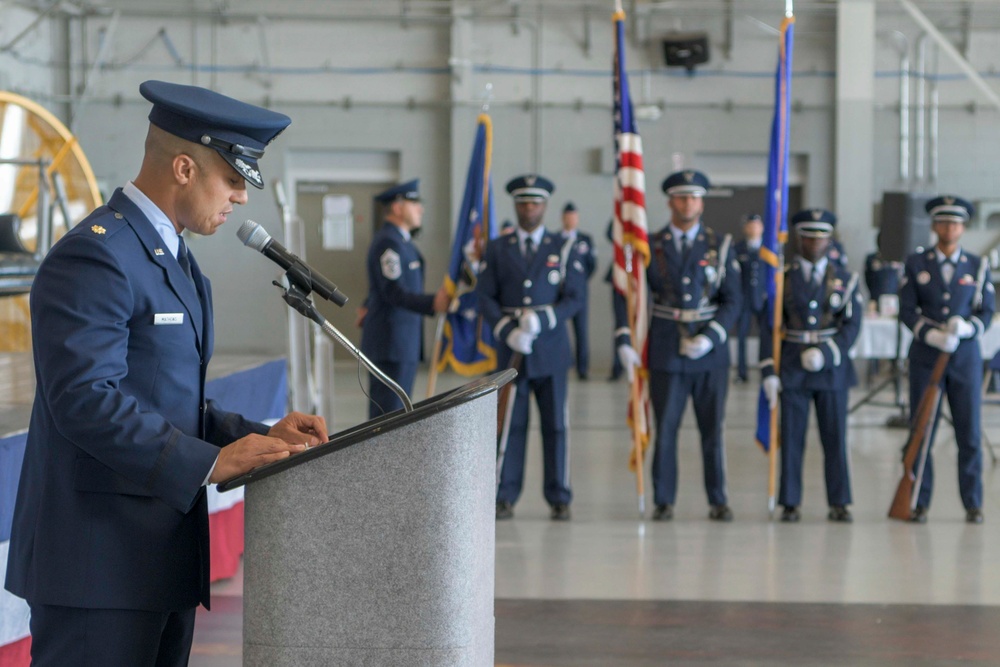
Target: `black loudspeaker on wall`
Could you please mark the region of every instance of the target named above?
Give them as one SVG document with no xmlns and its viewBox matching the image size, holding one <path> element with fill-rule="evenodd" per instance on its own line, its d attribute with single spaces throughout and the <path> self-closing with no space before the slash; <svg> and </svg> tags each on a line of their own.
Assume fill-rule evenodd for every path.
<svg viewBox="0 0 1000 667">
<path fill-rule="evenodd" d="M 887 261 L 903 261 L 919 247 L 925 248 L 929 245 L 931 233 L 930 219 L 924 208 L 931 196 L 904 192 L 883 192 L 880 231 L 880 243 L 883 259 Z"/>
<path fill-rule="evenodd" d="M 691 74 L 696 65 L 708 62 L 709 58 L 709 45 L 707 33 L 703 32 L 668 33 L 663 39 L 664 58 L 666 66 L 679 67 L 685 67 Z"/>
</svg>

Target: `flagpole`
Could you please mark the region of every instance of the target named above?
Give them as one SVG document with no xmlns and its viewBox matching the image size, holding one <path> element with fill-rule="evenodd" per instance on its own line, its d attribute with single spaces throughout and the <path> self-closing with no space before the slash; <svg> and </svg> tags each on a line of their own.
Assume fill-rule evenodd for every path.
<svg viewBox="0 0 1000 667">
<path fill-rule="evenodd" d="M 638 425 L 638 418 L 635 412 L 643 408 L 640 389 L 642 366 L 635 369 L 631 383 L 630 390 L 631 405 L 633 410 L 631 432 L 635 467 L 639 517 L 644 517 L 645 505 L 644 476 L 644 456 L 642 438 Z M 631 277 L 633 269 L 633 247 L 631 243 L 627 243 L 623 247 L 625 258 L 626 271 L 629 277 L 626 282 L 627 286 L 626 303 L 631 340 L 638 340 L 635 329 L 636 319 L 636 304 Z M 645 298 L 644 294 L 638 298 Z"/>
<path fill-rule="evenodd" d="M 778 166 L 777 173 L 780 179 L 777 190 L 778 200 L 774 205 L 777 218 L 774 225 L 776 234 L 780 235 L 780 231 L 785 225 L 787 186 L 787 162 L 788 104 L 789 56 L 785 52 L 787 45 L 787 34 L 790 24 L 794 22 L 793 7 L 793 0 L 786 0 L 785 18 L 782 23 L 780 49 L 783 54 L 784 70 L 778 84 L 781 92 L 779 96 L 780 106 L 776 113 L 780 114 L 778 125 L 780 132 L 778 139 Z M 772 337 L 773 365 L 775 375 L 780 378 L 781 356 L 782 343 L 781 330 L 783 318 L 784 288 L 784 253 L 782 249 L 785 239 L 778 238 L 776 243 L 777 255 L 777 265 L 774 270 L 775 295 L 773 305 Z M 780 446 L 780 422 L 779 418 L 780 400 L 770 411 L 770 440 L 768 449 L 769 463 L 768 490 L 768 510 L 772 515 L 776 508 L 778 468 L 777 453 Z"/>
</svg>

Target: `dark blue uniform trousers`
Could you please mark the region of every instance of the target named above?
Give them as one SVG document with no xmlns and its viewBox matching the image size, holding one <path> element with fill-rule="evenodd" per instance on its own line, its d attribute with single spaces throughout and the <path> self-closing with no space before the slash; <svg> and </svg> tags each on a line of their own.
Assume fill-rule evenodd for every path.
<svg viewBox="0 0 1000 667">
<path fill-rule="evenodd" d="M 968 509 L 981 508 L 983 496 L 981 475 L 982 467 L 981 430 L 981 376 L 976 372 L 960 378 L 947 372 L 941 386 L 947 399 L 954 427 L 957 447 L 958 479 L 960 496 L 964 507 Z M 918 406 L 924 390 L 929 383 L 932 367 L 910 363 L 910 406 Z M 933 486 L 933 448 L 927 454 L 921 486 L 916 504 L 926 508 L 930 508 Z M 933 427 L 932 445 L 935 439 L 940 413 L 940 408 Z M 945 398 L 942 394 L 942 407 Z"/>
<path fill-rule="evenodd" d="M 183 667 L 188 665 L 195 621 L 195 608 L 174 612 L 157 612 L 134 610 L 92 609 L 32 604 L 30 617 L 32 667 Z"/>
<path fill-rule="evenodd" d="M 507 441 L 502 457 L 497 496 L 497 502 L 516 503 L 522 491 L 529 412 L 529 393 L 534 392 L 541 419 L 543 450 L 544 499 L 551 505 L 572 503 L 572 495 L 569 480 L 569 462 L 566 421 L 567 377 L 564 373 L 537 378 L 519 377 L 516 381 L 516 394 L 512 409 Z"/>
<path fill-rule="evenodd" d="M 821 444 L 824 452 L 824 472 L 828 505 L 849 505 L 852 501 L 846 440 L 846 421 L 848 397 L 847 390 L 819 390 L 794 388 L 785 390 L 781 393 L 781 477 L 779 495 L 779 503 L 786 506 L 800 506 L 802 499 L 802 475 L 810 402 L 815 404 Z"/>
<path fill-rule="evenodd" d="M 588 326 L 588 316 L 587 299 L 584 299 L 580 308 L 572 318 L 572 327 L 574 332 L 574 336 L 576 353 L 576 369 L 579 376 L 587 376 L 589 371 L 589 349 Z"/>
<path fill-rule="evenodd" d="M 763 309 L 754 311 L 744 306 L 740 313 L 737 328 L 737 357 L 738 375 L 741 379 L 746 380 L 748 373 L 747 352 L 746 354 L 747 342 L 747 338 L 751 329 L 751 323 L 752 319 L 756 319 L 758 326 L 758 331 L 763 331 L 763 320 L 767 311 Z"/>
<path fill-rule="evenodd" d="M 677 435 L 688 397 L 692 398 L 696 420 L 701 436 L 704 484 L 710 505 L 726 505 L 725 478 L 725 465 L 722 436 L 728 381 L 728 368 L 723 367 L 692 373 L 672 373 L 654 370 L 651 374 L 650 393 L 656 424 L 656 445 L 652 465 L 655 505 L 676 504 L 678 465 L 677 460 Z"/>
<path fill-rule="evenodd" d="M 370 377 L 369 390 L 369 418 L 373 419 L 383 414 L 387 414 L 403 407 L 402 401 L 390 388 L 374 377 Z M 417 362 L 379 362 L 375 364 L 387 375 L 398 383 L 408 396 L 412 396 L 412 390 L 418 364 Z"/>
</svg>

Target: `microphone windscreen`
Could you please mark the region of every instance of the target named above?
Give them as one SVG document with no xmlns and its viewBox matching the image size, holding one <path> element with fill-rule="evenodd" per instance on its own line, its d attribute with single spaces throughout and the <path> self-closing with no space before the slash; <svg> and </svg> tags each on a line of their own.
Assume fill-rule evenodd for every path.
<svg viewBox="0 0 1000 667">
<path fill-rule="evenodd" d="M 237 232 L 239 239 L 247 246 L 260 252 L 262 252 L 266 244 L 271 240 L 271 236 L 267 233 L 265 229 L 257 223 L 248 219 L 241 226 Z"/>
</svg>

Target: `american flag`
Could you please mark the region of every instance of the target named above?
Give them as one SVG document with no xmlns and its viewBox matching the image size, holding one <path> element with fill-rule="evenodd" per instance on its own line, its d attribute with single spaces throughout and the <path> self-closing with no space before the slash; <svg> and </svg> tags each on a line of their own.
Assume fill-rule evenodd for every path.
<svg viewBox="0 0 1000 667">
<path fill-rule="evenodd" d="M 645 207 L 645 180 L 643 168 L 642 143 L 636 125 L 629 91 L 624 52 L 624 28 L 625 14 L 619 6 L 613 17 L 616 34 L 613 73 L 614 117 L 614 138 L 616 154 L 616 176 L 614 180 L 614 214 L 612 232 L 614 247 L 613 286 L 626 300 L 630 332 L 633 346 L 643 358 L 643 369 L 637 369 L 638 385 L 632 392 L 629 407 L 629 424 L 641 442 L 641 450 L 633 449 L 630 459 L 630 468 L 642 474 L 642 455 L 649 444 L 649 408 L 647 375 L 645 369 L 648 326 L 648 314 L 646 270 L 651 258 Z"/>
</svg>

